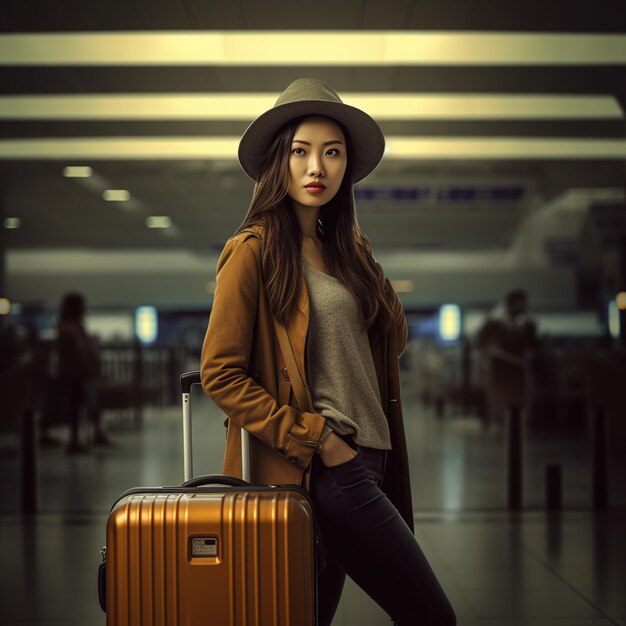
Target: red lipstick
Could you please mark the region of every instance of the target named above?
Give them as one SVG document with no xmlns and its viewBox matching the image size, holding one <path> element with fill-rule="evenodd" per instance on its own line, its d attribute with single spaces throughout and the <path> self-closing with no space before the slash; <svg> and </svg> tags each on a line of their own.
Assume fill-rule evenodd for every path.
<svg viewBox="0 0 626 626">
<path fill-rule="evenodd" d="M 305 187 L 306 190 L 312 193 L 319 193 L 323 192 L 326 188 L 321 182 L 310 182 L 312 183 L 308 183 Z"/>
</svg>

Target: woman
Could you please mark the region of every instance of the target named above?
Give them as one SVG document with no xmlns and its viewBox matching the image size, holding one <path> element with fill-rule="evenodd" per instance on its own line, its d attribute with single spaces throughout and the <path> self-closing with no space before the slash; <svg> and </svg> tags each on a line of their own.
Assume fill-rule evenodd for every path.
<svg viewBox="0 0 626 626">
<path fill-rule="evenodd" d="M 384 138 L 378 124 L 363 111 L 344 104 L 334 90 L 320 80 L 304 78 L 290 84 L 271 109 L 257 118 L 242 135 L 238 155 L 243 169 L 256 183 L 250 208 L 241 226 L 225 245 L 218 262 L 213 306 L 201 356 L 201 377 L 204 390 L 228 416 L 223 473 L 241 477 L 241 427 L 253 435 L 250 439 L 250 476 L 253 483 L 297 483 L 307 488 L 314 504 L 327 564 L 318 578 L 319 626 L 331 625 L 347 574 L 402 626 L 419 624 L 443 626 L 456 623 L 454 612 L 415 539 L 407 453 L 400 401 L 398 358 L 407 344 L 407 325 L 401 302 L 372 255 L 371 243 L 356 223 L 353 186 L 378 166 L 384 150 Z"/>
</svg>

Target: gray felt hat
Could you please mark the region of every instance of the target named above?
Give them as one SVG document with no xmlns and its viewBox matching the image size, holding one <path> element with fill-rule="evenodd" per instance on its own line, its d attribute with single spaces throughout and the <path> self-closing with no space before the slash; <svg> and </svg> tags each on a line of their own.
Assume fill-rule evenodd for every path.
<svg viewBox="0 0 626 626">
<path fill-rule="evenodd" d="M 353 152 L 350 156 L 352 164 L 352 183 L 358 183 L 376 168 L 383 156 L 385 141 L 382 131 L 376 121 L 365 112 L 357 108 L 343 103 L 338 94 L 326 82 L 313 78 L 301 78 L 292 82 L 280 95 L 272 108 L 258 116 L 247 128 L 240 139 L 238 151 L 238 159 L 246 174 L 256 181 L 260 173 L 263 159 L 276 132 L 287 122 L 297 117 L 316 114 L 325 115 L 335 119 L 344 125 L 350 134 Z"/>
</svg>

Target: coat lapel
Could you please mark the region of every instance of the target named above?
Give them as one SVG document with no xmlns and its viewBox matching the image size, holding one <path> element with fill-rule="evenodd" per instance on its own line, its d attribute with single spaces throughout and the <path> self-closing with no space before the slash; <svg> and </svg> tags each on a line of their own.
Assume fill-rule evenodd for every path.
<svg viewBox="0 0 626 626">
<path fill-rule="evenodd" d="M 287 333 L 289 342 L 300 376 L 290 376 L 292 386 L 297 385 L 304 394 L 298 394 L 298 397 L 304 397 L 305 393 L 308 403 L 308 407 L 299 407 L 303 411 L 312 411 L 313 401 L 305 374 L 305 348 L 309 322 L 309 298 L 307 284 L 302 273 L 295 308 L 284 326 Z M 243 231 L 253 233 L 262 243 L 263 239 L 263 228 L 252 226 Z M 282 325 L 281 321 L 274 319 L 274 324 Z"/>
<path fill-rule="evenodd" d="M 305 349 L 309 323 L 309 298 L 307 285 L 303 275 L 301 277 L 298 295 L 294 312 L 287 321 L 286 328 L 289 339 L 297 366 L 299 370 L 300 380 L 307 381 L 305 367 Z M 299 407 L 303 410 L 312 411 L 313 402 L 308 384 L 304 384 L 304 390 L 306 394 L 309 407 Z M 299 380 L 292 380 L 292 384 L 299 384 Z"/>
</svg>

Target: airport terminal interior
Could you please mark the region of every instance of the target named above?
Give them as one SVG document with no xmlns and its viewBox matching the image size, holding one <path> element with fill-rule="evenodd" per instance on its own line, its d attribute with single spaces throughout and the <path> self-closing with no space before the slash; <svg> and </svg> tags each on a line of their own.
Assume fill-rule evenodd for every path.
<svg viewBox="0 0 626 626">
<path fill-rule="evenodd" d="M 180 375 L 197 370 L 216 291 L 216 267 L 225 244 L 243 222 L 257 187 L 237 156 L 241 136 L 293 81 L 305 77 L 326 81 L 347 104 L 370 114 L 385 135 L 385 151 L 375 169 L 353 187 L 356 221 L 404 308 L 408 336 L 398 366 L 416 539 L 455 611 L 458 626 L 626 626 L 626 416 L 626 35 L 622 2 L 555 1 L 520 5 L 493 0 L 351 0 L 304 5 L 289 0 L 109 2 L 103 3 L 11 3 L 0 14 L 0 626 L 104 626 L 108 620 L 100 605 L 98 577 L 111 507 L 128 488 L 180 485 L 183 481 L 183 430 Z M 194 475 L 223 473 L 228 416 L 197 384 L 191 391 Z M 348 576 L 332 626 L 382 626 L 394 623 L 386 611 Z M 81 336 L 80 367 L 67 351 L 67 323 Z M 307 173 L 325 180 L 327 164 L 312 148 Z M 224 601 L 208 591 L 204 625 L 226 626 L 211 618 L 211 602 Z M 147 616 L 127 626 L 149 626 Z"/>
</svg>

